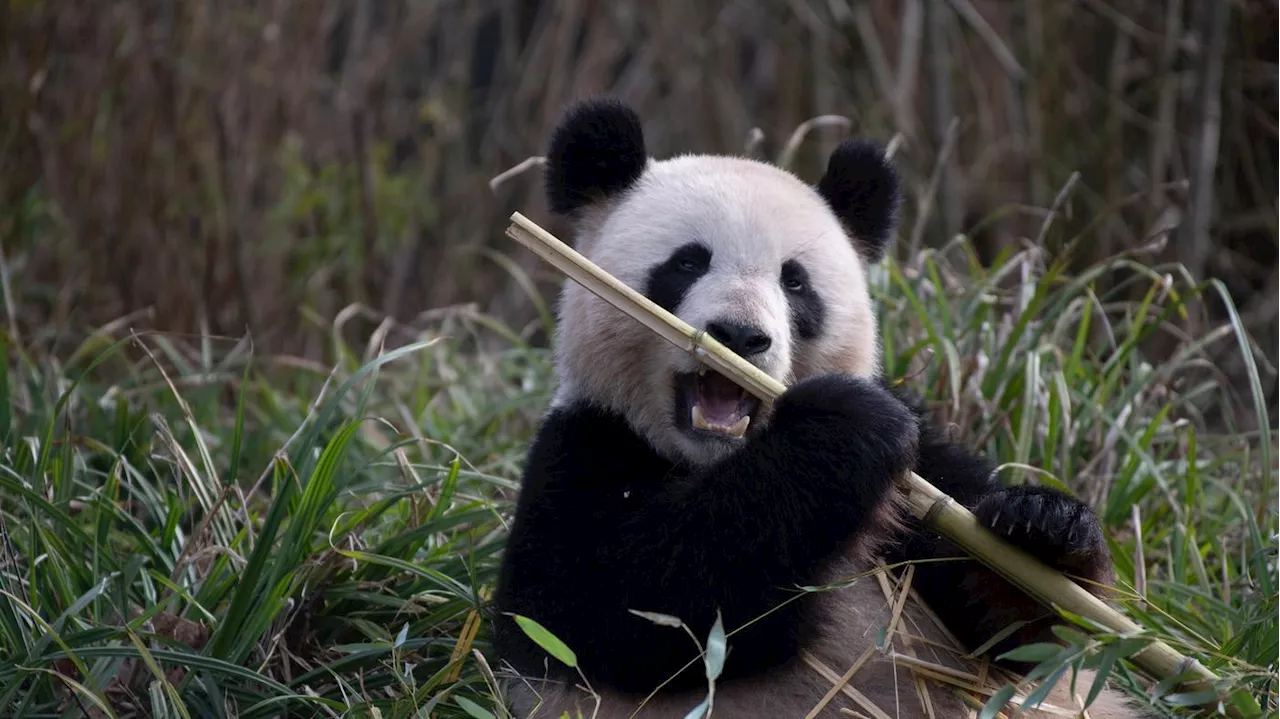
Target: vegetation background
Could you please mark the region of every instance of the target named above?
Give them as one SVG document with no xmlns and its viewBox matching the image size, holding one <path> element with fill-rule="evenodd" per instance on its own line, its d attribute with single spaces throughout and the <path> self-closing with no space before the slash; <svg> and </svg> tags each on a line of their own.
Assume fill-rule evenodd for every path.
<svg viewBox="0 0 1280 719">
<path fill-rule="evenodd" d="M 879 279 L 893 371 L 935 394 L 940 412 L 1013 469 L 1010 480 L 1060 482 L 1101 508 L 1142 622 L 1247 690 L 1232 701 L 1276 713 L 1276 496 L 1273 430 L 1277 392 L 1277 3 L 1272 0 L 755 0 L 750 2 L 293 0 L 209 2 L 10 0 L 0 5 L 0 274 L 4 314 L 0 422 L 0 700 L 29 714 L 216 715 L 297 714 L 443 716 L 497 712 L 482 613 L 526 440 L 550 392 L 546 346 L 557 278 L 501 233 L 516 209 L 565 238 L 566 227 L 546 216 L 536 165 L 502 175 L 538 153 L 565 102 L 591 92 L 612 91 L 640 109 L 654 155 L 691 151 L 755 153 L 816 179 L 826 153 L 849 132 L 893 142 L 910 191 L 896 253 Z M 1105 637 L 1053 660 L 1063 666 L 1133 651 Z M 1159 699 L 1169 712 L 1195 698 Z"/>
</svg>

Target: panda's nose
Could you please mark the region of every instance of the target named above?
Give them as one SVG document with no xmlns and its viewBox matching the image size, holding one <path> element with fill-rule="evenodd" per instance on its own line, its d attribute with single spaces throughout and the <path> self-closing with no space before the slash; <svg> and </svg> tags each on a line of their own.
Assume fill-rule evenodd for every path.
<svg viewBox="0 0 1280 719">
<path fill-rule="evenodd" d="M 772 341 L 770 337 L 757 327 L 738 323 L 714 321 L 707 325 L 707 332 L 715 339 L 740 356 L 747 357 L 763 353 L 771 347 Z"/>
</svg>

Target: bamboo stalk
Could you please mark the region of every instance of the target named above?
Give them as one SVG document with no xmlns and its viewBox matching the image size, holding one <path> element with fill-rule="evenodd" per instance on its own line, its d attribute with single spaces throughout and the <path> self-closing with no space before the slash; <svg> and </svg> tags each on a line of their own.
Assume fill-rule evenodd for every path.
<svg viewBox="0 0 1280 719">
<path fill-rule="evenodd" d="M 988 531 L 969 510 L 913 472 L 906 473 L 907 503 L 914 516 L 926 523 L 1023 590 L 1054 607 L 1088 619 L 1118 634 L 1139 634 L 1143 628 L 1059 572 Z M 679 319 L 606 272 L 519 212 L 512 213 L 506 234 L 594 294 L 646 326 L 671 343 L 687 351 L 768 404 L 786 390 L 783 384 L 732 352 L 710 336 Z M 1213 691 L 1218 677 L 1193 658 L 1184 656 L 1163 642 L 1154 640 L 1130 659 L 1145 672 L 1160 681 L 1189 671 L 1194 678 L 1181 683 L 1190 691 Z"/>
</svg>

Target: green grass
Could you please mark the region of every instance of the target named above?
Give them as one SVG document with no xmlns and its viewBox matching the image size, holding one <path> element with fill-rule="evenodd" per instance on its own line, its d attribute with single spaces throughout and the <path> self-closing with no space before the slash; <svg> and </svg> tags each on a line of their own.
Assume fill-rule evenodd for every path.
<svg viewBox="0 0 1280 719">
<path fill-rule="evenodd" d="M 403 346 L 380 355 L 331 336 L 332 367 L 255 354 L 247 341 L 208 337 L 91 335 L 72 351 L 49 355 L 4 336 L 0 381 L 0 520 L 0 705 L 22 716 L 257 716 L 448 717 L 503 715 L 483 610 L 492 587 L 526 443 L 552 392 L 549 355 L 491 319 L 461 311 L 441 313 L 428 330 L 391 329 Z M 939 415 L 1003 463 L 1004 479 L 1063 486 L 1095 503 L 1110 531 L 1126 609 L 1153 635 L 1194 656 L 1230 682 L 1247 714 L 1274 716 L 1277 708 L 1276 469 L 1272 418 L 1259 394 L 1240 397 L 1226 389 L 1203 358 L 1210 343 L 1250 346 L 1237 325 L 1185 337 L 1172 329 L 1183 312 L 1194 317 L 1217 286 L 1188 279 L 1175 267 L 1144 267 L 1142 257 L 1116 257 L 1077 277 L 1032 252 L 1003 257 L 992 269 L 978 267 L 967 245 L 958 242 L 905 264 L 885 263 L 872 276 L 881 301 L 888 373 L 933 396 Z M 1088 661 L 1108 665 L 1120 685 L 1137 686 L 1138 677 L 1122 658 L 1134 645 L 1103 634 L 1051 660 L 1047 670 Z M 1130 278 L 1117 289 L 1096 295 L 1094 279 L 1117 271 Z M 1157 704 L 1175 716 L 1191 698 L 1162 689 Z M 505 350 L 478 349 L 480 336 L 501 340 Z"/>
</svg>

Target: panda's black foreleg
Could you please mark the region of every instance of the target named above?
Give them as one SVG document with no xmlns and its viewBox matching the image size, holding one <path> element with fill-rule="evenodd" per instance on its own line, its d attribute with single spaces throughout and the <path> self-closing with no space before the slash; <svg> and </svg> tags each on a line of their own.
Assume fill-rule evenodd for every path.
<svg viewBox="0 0 1280 719">
<path fill-rule="evenodd" d="M 1054 568 L 1085 580 L 1083 587 L 1101 595 L 1114 578 L 1110 555 L 1097 517 L 1086 504 L 1051 488 L 1031 486 L 1005 486 L 992 475 L 993 466 L 974 452 L 948 439 L 940 428 L 928 422 L 924 407 L 904 392 L 893 392 L 921 418 L 920 442 L 914 471 L 971 510 L 990 530 Z M 908 540 L 900 543 L 887 559 L 898 561 L 913 559 L 945 559 L 946 561 L 917 563 L 913 586 L 959 639 L 974 649 L 1016 622 L 1021 626 L 992 647 L 988 655 L 994 657 L 1024 643 L 1058 641 L 1049 627 L 1064 622 L 1056 613 L 971 557 L 940 535 L 912 521 Z M 1025 665 L 1011 665 L 1020 671 L 1030 668 Z"/>
</svg>

